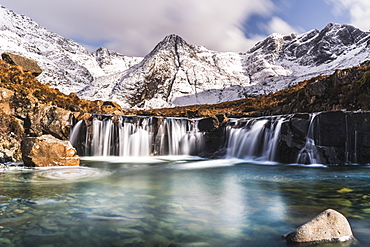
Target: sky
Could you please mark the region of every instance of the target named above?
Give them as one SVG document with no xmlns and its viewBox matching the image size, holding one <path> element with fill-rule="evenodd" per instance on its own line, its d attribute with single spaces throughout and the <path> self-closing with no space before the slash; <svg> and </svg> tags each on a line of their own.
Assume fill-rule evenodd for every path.
<svg viewBox="0 0 370 247">
<path fill-rule="evenodd" d="M 128 56 L 145 56 L 166 36 L 170 34 L 177 34 L 192 44 L 204 46 L 209 49 L 219 51 L 231 51 L 242 52 L 246 51 L 258 41 L 273 33 L 289 34 L 294 33 L 300 34 L 315 29 L 321 30 L 329 23 L 351 24 L 365 31 L 370 30 L 370 0 L 364 0 L 148 0 L 31 0 L 0 0 L 0 4 L 20 14 L 27 15 L 42 26 L 58 34 L 76 41 L 84 45 L 91 51 L 99 47 L 111 49 Z"/>
</svg>

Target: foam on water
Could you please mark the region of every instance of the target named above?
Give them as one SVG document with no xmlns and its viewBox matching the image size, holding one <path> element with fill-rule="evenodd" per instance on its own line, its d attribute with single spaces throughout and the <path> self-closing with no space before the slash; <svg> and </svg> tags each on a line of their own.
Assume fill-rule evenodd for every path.
<svg viewBox="0 0 370 247">
<path fill-rule="evenodd" d="M 95 168 L 79 166 L 80 167 L 59 167 L 37 168 L 31 168 L 23 167 L 9 168 L 6 173 L 9 175 L 14 175 L 12 180 L 22 182 L 47 182 L 45 183 L 55 182 L 60 183 L 61 181 L 66 182 L 70 181 L 70 182 L 90 180 L 96 179 L 102 177 L 107 176 L 112 173 L 107 171 Z"/>
<path fill-rule="evenodd" d="M 235 164 L 235 162 L 231 159 L 218 159 L 216 160 L 206 160 L 202 161 L 190 162 L 182 164 L 173 164 L 172 163 L 171 168 L 179 170 L 188 170 L 199 169 L 214 168 L 223 167 L 234 166 Z"/>
</svg>

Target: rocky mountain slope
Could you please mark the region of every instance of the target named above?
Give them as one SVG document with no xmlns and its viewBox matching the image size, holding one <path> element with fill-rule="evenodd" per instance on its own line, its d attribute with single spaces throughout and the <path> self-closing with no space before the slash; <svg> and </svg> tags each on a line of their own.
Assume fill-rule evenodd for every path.
<svg viewBox="0 0 370 247">
<path fill-rule="evenodd" d="M 116 52 L 101 48 L 91 54 L 80 44 L 51 32 L 40 26 L 29 18 L 15 13 L 0 6 L 0 52 L 10 52 L 36 60 L 44 72 L 37 79 L 46 85 L 47 83 L 67 94 L 74 92 L 82 98 L 92 100 L 98 99 L 115 101 L 125 108 L 152 108 L 198 104 L 211 104 L 268 94 L 295 85 L 299 82 L 320 75 L 332 74 L 335 70 L 356 66 L 370 58 L 370 33 L 362 31 L 350 25 L 330 24 L 320 31 L 315 30 L 299 35 L 294 34 L 286 36 L 274 34 L 258 43 L 247 52 L 237 53 L 228 53 L 211 51 L 203 47 L 189 44 L 176 34 L 165 37 L 145 58 L 124 56 Z"/>
<path fill-rule="evenodd" d="M 141 110 L 133 112 L 132 114 L 180 117 L 205 117 L 219 115 L 225 115 L 228 117 L 253 117 L 277 115 L 284 115 L 298 113 L 310 113 L 328 111 L 370 111 L 370 61 L 367 61 L 359 66 L 341 70 L 336 70 L 332 75 L 319 76 L 303 81 L 289 88 L 271 94 L 250 98 L 210 105 L 197 105 L 159 109 Z"/>
<path fill-rule="evenodd" d="M 76 94 L 65 95 L 58 90 L 41 83 L 36 79 L 31 71 L 25 71 L 25 68 L 18 65 L 12 65 L 0 59 L 0 159 L 0 163 L 11 161 L 20 161 L 21 157 L 20 148 L 20 143 L 25 136 L 38 137 L 42 135 L 51 135 L 59 139 L 65 140 L 69 138 L 69 133 L 71 125 L 70 118 L 71 114 L 80 119 L 85 119 L 92 116 L 88 113 L 107 114 L 113 114 L 120 115 L 124 114 L 119 106 L 112 102 L 96 101 L 90 101 L 79 99 Z"/>
</svg>

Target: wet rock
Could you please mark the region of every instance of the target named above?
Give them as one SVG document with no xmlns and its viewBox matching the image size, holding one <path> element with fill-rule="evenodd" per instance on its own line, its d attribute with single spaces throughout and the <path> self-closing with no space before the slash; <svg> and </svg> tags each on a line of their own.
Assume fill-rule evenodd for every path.
<svg viewBox="0 0 370 247">
<path fill-rule="evenodd" d="M 323 212 L 310 221 L 303 225 L 299 227 L 294 231 L 285 236 L 285 239 L 289 242 L 297 243 L 320 242 L 342 242 L 347 241 L 354 238 L 352 233 L 351 228 L 347 220 L 343 215 L 336 211 L 332 209 L 328 209 Z"/>
<path fill-rule="evenodd" d="M 12 242 L 10 239 L 6 238 L 0 238 L 0 243 L 6 245 L 10 245 Z"/>
<path fill-rule="evenodd" d="M 124 244 L 123 247 L 148 247 L 148 245 L 140 243 L 126 243 L 128 244 Z"/>
<path fill-rule="evenodd" d="M 204 118 L 200 120 L 199 119 L 198 127 L 199 131 L 204 132 L 210 132 L 214 131 L 220 127 L 220 123 L 218 118 L 215 116 L 212 117 Z"/>
<path fill-rule="evenodd" d="M 203 242 L 194 242 L 190 243 L 173 243 L 168 246 L 169 247 L 210 247 L 211 245 L 207 243 Z"/>
<path fill-rule="evenodd" d="M 2 226 L 17 227 L 23 225 L 34 218 L 33 216 L 24 215 L 24 216 L 13 217 L 11 218 L 6 218 L 0 219 L 0 225 Z"/>
<path fill-rule="evenodd" d="M 26 58 L 21 56 L 10 53 L 3 53 L 2 55 L 2 59 L 8 63 L 13 65 L 17 65 L 22 67 L 25 72 L 30 72 L 35 76 L 37 76 L 41 74 L 42 73 L 42 69 L 38 66 L 37 62 L 31 59 Z"/>
<path fill-rule="evenodd" d="M 60 140 L 50 135 L 44 135 L 40 137 L 27 137 L 22 141 L 21 146 L 24 164 L 27 166 L 37 167 L 60 166 L 76 166 L 80 164 L 80 158 L 77 156 L 76 151 L 72 146 L 69 141 Z"/>
<path fill-rule="evenodd" d="M 310 120 L 309 114 L 295 114 L 289 119 L 288 119 L 282 123 L 279 141 L 278 143 L 277 150 L 276 155 L 277 153 L 276 161 L 284 163 L 295 163 L 298 155 L 300 151 L 305 145 L 306 140 L 306 136 L 308 131 Z"/>
</svg>

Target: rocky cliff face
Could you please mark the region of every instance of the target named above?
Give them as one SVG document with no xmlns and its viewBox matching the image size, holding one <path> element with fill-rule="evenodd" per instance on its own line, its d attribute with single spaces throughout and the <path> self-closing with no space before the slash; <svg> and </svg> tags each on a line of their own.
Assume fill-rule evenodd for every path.
<svg viewBox="0 0 370 247">
<path fill-rule="evenodd" d="M 356 112 L 335 111 L 331 112 L 325 112 L 318 114 L 311 115 L 307 114 L 294 114 L 286 121 L 282 125 L 277 154 L 278 154 L 277 161 L 284 163 L 297 163 L 310 164 L 314 159 L 317 163 L 324 164 L 340 165 L 357 164 L 368 164 L 370 161 L 370 152 L 369 135 L 370 127 L 369 123 L 370 117 L 370 112 Z"/>
<path fill-rule="evenodd" d="M 96 102 L 81 100 L 74 94 L 66 95 L 55 89 L 50 88 L 50 86 L 42 84 L 36 80 L 31 71 L 26 73 L 21 66 L 11 65 L 0 59 L 0 144 L 0 163 L 12 161 L 21 161 L 20 143 L 26 136 L 37 137 L 44 135 L 51 135 L 58 139 L 65 140 L 69 138 L 69 133 L 70 125 L 69 118 L 72 113 L 78 118 L 85 117 L 87 112 L 111 114 L 123 114 L 119 106 L 112 102 L 94 101 Z"/>
<path fill-rule="evenodd" d="M 209 50 L 204 47 L 189 44 L 180 37 L 175 35 L 166 36 L 145 58 L 127 56 L 102 48 L 91 54 L 80 44 L 62 37 L 45 29 L 27 17 L 19 15 L 1 6 L 0 16 L 3 21 L 0 25 L 0 52 L 10 52 L 36 60 L 44 72 L 37 78 L 43 83 L 48 83 L 66 93 L 74 92 L 85 99 L 113 100 L 127 108 L 152 108 L 198 104 L 211 104 L 271 93 L 292 86 L 303 80 L 319 75 L 332 74 L 335 70 L 356 66 L 366 60 L 370 59 L 369 46 L 370 33 L 362 31 L 350 25 L 330 24 L 320 31 L 315 30 L 299 35 L 294 34 L 286 36 L 274 34 L 261 41 L 248 51 L 239 53 L 223 53 Z"/>
</svg>

